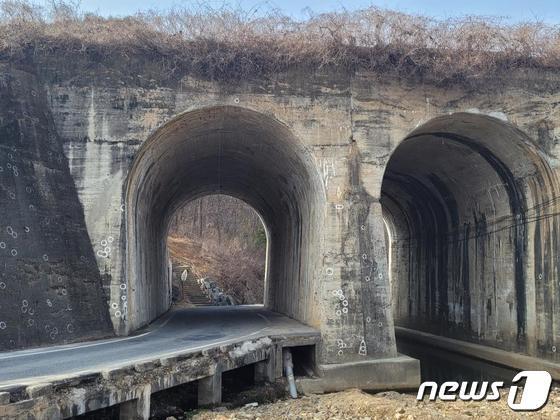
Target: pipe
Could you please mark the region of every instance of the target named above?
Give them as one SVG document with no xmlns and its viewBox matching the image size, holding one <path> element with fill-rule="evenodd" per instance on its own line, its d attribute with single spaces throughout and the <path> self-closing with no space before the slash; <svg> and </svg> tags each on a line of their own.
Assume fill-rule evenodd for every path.
<svg viewBox="0 0 560 420">
<path fill-rule="evenodd" d="M 297 394 L 295 379 L 293 371 L 293 364 L 291 350 L 287 348 L 288 349 L 283 349 L 283 362 L 285 374 L 287 378 L 289 386 L 289 391 L 291 398 L 296 399 L 298 395 Z"/>
</svg>

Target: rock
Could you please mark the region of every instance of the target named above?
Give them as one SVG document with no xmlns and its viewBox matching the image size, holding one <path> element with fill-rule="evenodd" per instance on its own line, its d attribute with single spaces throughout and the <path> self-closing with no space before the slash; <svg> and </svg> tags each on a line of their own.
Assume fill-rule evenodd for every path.
<svg viewBox="0 0 560 420">
<path fill-rule="evenodd" d="M 223 306 L 228 306 L 235 305 L 235 300 L 230 296 L 223 292 L 215 281 L 207 278 L 203 278 L 196 281 L 199 283 L 201 289 L 207 296 L 212 302 L 214 305 Z"/>
</svg>

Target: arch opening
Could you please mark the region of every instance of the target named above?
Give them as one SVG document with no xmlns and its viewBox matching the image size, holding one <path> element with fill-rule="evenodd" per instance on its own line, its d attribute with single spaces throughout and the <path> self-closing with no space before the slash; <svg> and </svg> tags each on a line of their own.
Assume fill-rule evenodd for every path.
<svg viewBox="0 0 560 420">
<path fill-rule="evenodd" d="M 177 307 L 202 306 L 257 305 L 264 304 L 264 293 L 266 277 L 267 230 L 259 214 L 245 202 L 223 194 L 213 194 L 190 201 L 176 211 L 171 219 L 167 232 L 167 244 L 171 267 L 172 289 L 172 304 Z"/>
<path fill-rule="evenodd" d="M 318 210 L 324 196 L 323 187 L 309 151 L 297 140 L 286 126 L 273 118 L 245 108 L 230 106 L 220 106 L 187 112 L 175 118 L 156 131 L 144 144 L 137 154 L 129 176 L 126 193 L 128 310 L 127 330 L 134 330 L 154 319 L 169 308 L 171 301 L 171 288 L 167 265 L 168 252 L 165 238 L 171 217 L 184 203 L 209 194 L 226 194 L 244 201 L 259 213 L 268 229 L 269 241 L 267 287 L 265 293 L 265 307 L 310 324 L 316 316 L 316 305 L 311 294 L 316 250 L 312 246 L 318 231 Z"/>
<path fill-rule="evenodd" d="M 460 113 L 436 118 L 413 131 L 395 150 L 387 165 L 381 189 L 381 200 L 391 242 L 391 274 L 395 325 L 530 354 L 551 354 L 554 323 L 554 307 L 560 303 L 557 297 L 549 294 L 550 285 L 558 283 L 558 202 L 558 182 L 543 153 L 518 129 L 498 119 L 477 114 Z"/>
</svg>

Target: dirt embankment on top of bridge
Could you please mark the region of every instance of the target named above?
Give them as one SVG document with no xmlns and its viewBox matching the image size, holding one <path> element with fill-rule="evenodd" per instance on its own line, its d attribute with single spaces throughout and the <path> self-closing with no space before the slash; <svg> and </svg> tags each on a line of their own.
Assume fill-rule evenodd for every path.
<svg viewBox="0 0 560 420">
<path fill-rule="evenodd" d="M 104 18 L 90 13 L 84 14 L 69 3 L 55 2 L 50 9 L 43 9 L 24 1 L 13 0 L 0 3 L 0 59 L 22 62 L 49 62 L 62 59 L 86 72 L 93 69 L 84 63 L 95 63 L 98 67 L 120 65 L 124 75 L 150 61 L 152 73 L 143 71 L 142 77 L 173 80 L 188 73 L 220 80 L 237 79 L 274 74 L 295 67 L 313 71 L 328 68 L 347 73 L 365 71 L 444 83 L 470 82 L 484 76 L 494 76 L 516 69 L 560 70 L 560 28 L 536 22 L 509 25 L 498 19 L 469 17 L 459 19 L 437 20 L 372 7 L 354 12 L 347 11 L 323 14 L 310 13 L 308 20 L 295 20 L 273 9 L 262 8 L 248 12 L 226 7 L 176 8 L 164 13 L 149 11 L 122 18 Z"/>
</svg>

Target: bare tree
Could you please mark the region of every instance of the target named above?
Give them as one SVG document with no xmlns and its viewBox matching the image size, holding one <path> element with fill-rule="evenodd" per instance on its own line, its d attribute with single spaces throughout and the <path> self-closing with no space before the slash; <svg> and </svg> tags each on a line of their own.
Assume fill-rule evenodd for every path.
<svg viewBox="0 0 560 420">
<path fill-rule="evenodd" d="M 195 278 L 210 277 L 215 280 L 226 293 L 234 297 L 237 302 L 245 304 L 263 303 L 266 242 L 263 224 L 253 209 L 241 201 L 225 195 L 212 195 L 195 200 L 178 210 L 171 221 L 168 244 L 175 264 L 188 266 L 191 273 Z"/>
</svg>

